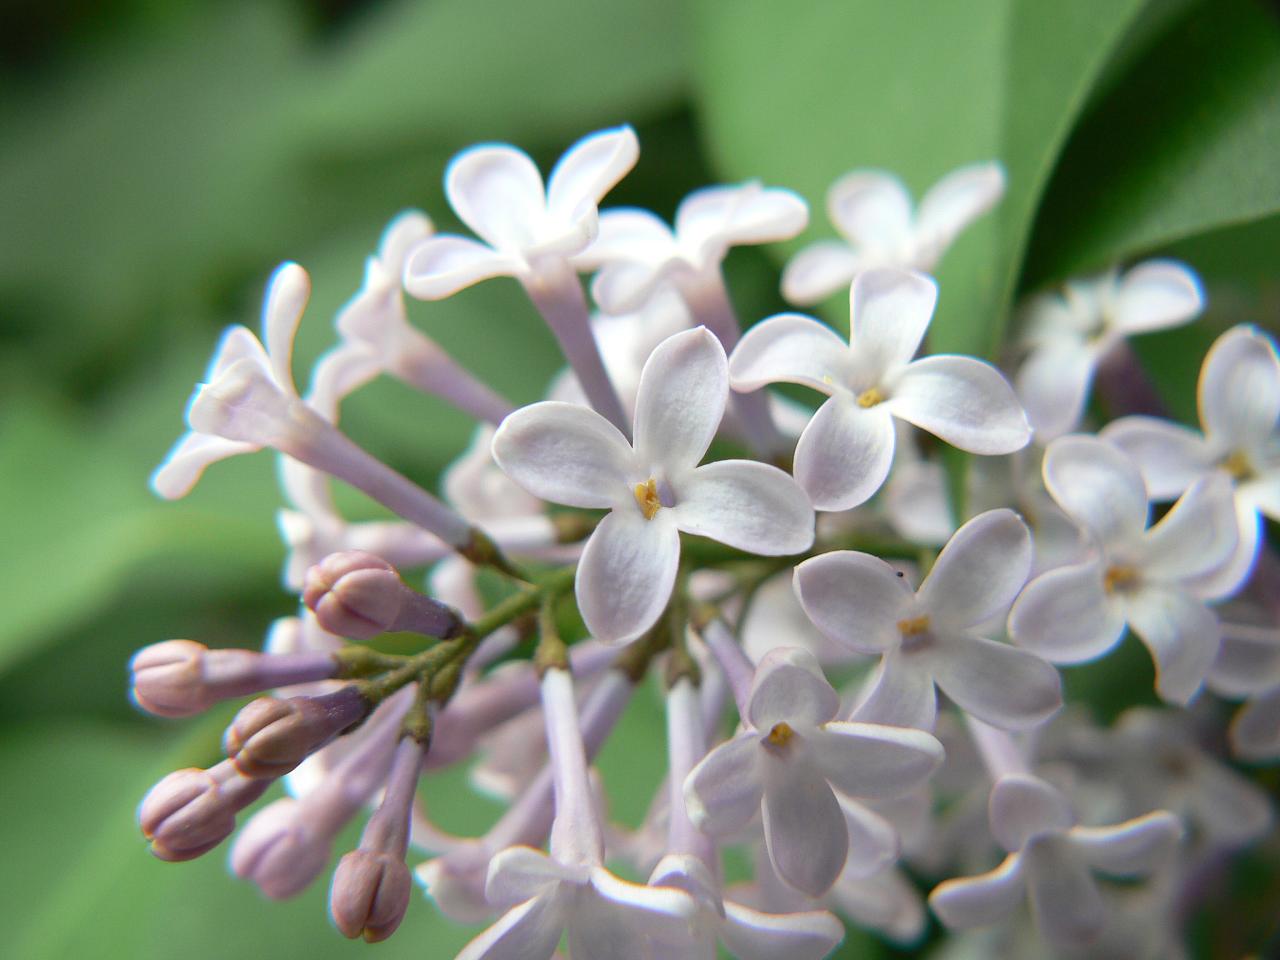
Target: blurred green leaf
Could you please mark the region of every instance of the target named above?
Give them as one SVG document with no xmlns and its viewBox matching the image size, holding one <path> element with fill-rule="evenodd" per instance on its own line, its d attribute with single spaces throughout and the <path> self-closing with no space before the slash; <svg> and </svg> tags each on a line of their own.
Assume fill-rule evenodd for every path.
<svg viewBox="0 0 1280 960">
<path fill-rule="evenodd" d="M 1274 161 L 1280 150 L 1280 26 L 1275 11 L 1251 0 L 1217 0 L 1195 6 L 1143 57 L 1078 129 L 1062 158 L 1037 225 L 1025 279 L 1032 285 L 1104 266 L 1196 234 L 1265 217 L 1280 211 L 1280 167 Z"/>
</svg>

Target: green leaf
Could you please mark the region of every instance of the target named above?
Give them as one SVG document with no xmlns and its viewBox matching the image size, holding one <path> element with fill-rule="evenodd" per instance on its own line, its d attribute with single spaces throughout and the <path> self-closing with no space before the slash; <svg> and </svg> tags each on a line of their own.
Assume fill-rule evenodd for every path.
<svg viewBox="0 0 1280 960">
<path fill-rule="evenodd" d="M 1280 151 L 1280 33 L 1275 12 L 1249 0 L 1219 0 L 1198 4 L 1157 41 L 1074 134 L 1049 191 L 1038 223 L 1025 279 L 1032 285 L 1131 258 L 1173 241 L 1280 213 L 1280 168 L 1274 160 Z"/>
</svg>

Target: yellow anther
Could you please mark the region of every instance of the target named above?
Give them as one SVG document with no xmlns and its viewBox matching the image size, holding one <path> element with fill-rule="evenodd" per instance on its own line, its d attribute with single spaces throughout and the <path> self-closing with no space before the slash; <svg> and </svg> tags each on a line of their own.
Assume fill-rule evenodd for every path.
<svg viewBox="0 0 1280 960">
<path fill-rule="evenodd" d="M 1104 575 L 1104 588 L 1109 595 L 1119 590 L 1125 590 L 1135 585 L 1139 579 L 1139 573 L 1134 567 L 1118 565 L 1107 568 Z"/>
<path fill-rule="evenodd" d="M 1237 481 L 1245 481 L 1254 475 L 1254 468 L 1247 454 L 1241 450 L 1236 450 L 1222 461 L 1221 466 Z"/>
<path fill-rule="evenodd" d="M 898 621 L 897 628 L 903 637 L 910 637 L 922 635 L 928 631 L 930 627 L 930 618 L 926 615 L 916 617 Z"/>
<path fill-rule="evenodd" d="M 830 374 L 824 374 L 822 377 L 822 381 L 827 385 L 834 386 L 835 382 L 833 378 Z"/>
<path fill-rule="evenodd" d="M 638 505 L 645 519 L 651 521 L 662 505 L 658 492 L 656 481 L 653 477 L 644 482 L 636 483 L 634 487 L 634 495 Z"/>
<path fill-rule="evenodd" d="M 772 746 L 779 747 L 785 747 L 794 736 L 794 730 L 785 722 L 779 722 L 774 725 L 769 732 L 766 738 L 767 742 Z"/>
<path fill-rule="evenodd" d="M 877 387 L 872 387 L 860 394 L 857 398 L 858 405 L 863 408 L 870 408 L 883 402 L 885 397 L 881 390 Z"/>
</svg>

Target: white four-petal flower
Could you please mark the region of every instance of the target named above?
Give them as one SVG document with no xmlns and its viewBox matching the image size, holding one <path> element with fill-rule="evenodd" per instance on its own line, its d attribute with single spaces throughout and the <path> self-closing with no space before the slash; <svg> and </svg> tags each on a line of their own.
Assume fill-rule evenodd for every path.
<svg viewBox="0 0 1280 960">
<path fill-rule="evenodd" d="M 634 447 L 604 417 L 577 405 L 548 401 L 517 410 L 504 421 L 493 439 L 494 459 L 522 487 L 545 500 L 577 507 L 610 509 L 586 543 L 577 571 L 575 588 L 580 611 L 591 634 L 607 642 L 627 642 L 640 636 L 656 621 L 669 599 L 679 563 L 680 530 L 705 536 L 763 556 L 799 553 L 813 544 L 814 514 L 803 492 L 785 472 L 757 461 L 729 460 L 698 466 L 723 417 L 728 391 L 727 363 L 722 346 L 702 327 L 670 337 L 655 350 L 643 369 L 636 402 Z"/>
<path fill-rule="evenodd" d="M 781 314 L 767 319 L 748 331 L 734 351 L 729 367 L 733 389 L 748 392 L 774 382 L 793 382 L 829 395 L 799 438 L 795 453 L 795 476 L 818 510 L 843 510 L 862 504 L 878 490 L 889 473 L 895 446 L 894 417 L 903 419 L 966 451 L 985 455 L 1009 453 L 1026 446 L 1031 430 L 1010 385 L 994 367 L 971 357 L 938 355 L 912 361 L 929 325 L 937 297 L 937 286 L 925 275 L 893 269 L 859 272 L 850 289 L 852 334 L 849 343 L 815 319 L 797 314 Z"/>
</svg>

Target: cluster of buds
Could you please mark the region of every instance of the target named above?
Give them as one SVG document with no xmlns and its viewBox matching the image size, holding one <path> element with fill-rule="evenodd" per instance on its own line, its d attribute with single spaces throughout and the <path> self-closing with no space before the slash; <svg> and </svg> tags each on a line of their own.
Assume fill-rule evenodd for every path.
<svg viewBox="0 0 1280 960">
<path fill-rule="evenodd" d="M 309 277 L 294 263 L 277 269 L 267 294 L 261 340 L 242 326 L 229 331 L 187 410 L 190 429 L 152 480 L 160 495 L 184 496 L 214 460 L 270 447 L 283 459 L 285 580 L 302 609 L 276 623 L 261 654 L 170 639 L 132 659 L 134 702 L 158 716 L 190 716 L 229 698 L 256 695 L 227 727 L 223 762 L 169 774 L 144 798 L 138 818 L 156 857 L 185 861 L 211 851 L 278 778 L 289 794 L 256 810 L 231 846 L 231 868 L 272 897 L 291 897 L 324 873 L 340 828 L 371 807 L 360 844 L 336 865 L 329 904 L 340 932 L 372 941 L 391 936 L 407 912 L 416 880 L 443 914 L 482 928 L 460 959 L 623 957 L 785 957 L 817 960 L 834 950 L 850 921 L 906 945 L 924 936 L 927 903 L 956 932 L 982 927 L 988 952 L 1032 957 L 1039 948 L 1108 957 L 1172 956 L 1209 873 L 1272 828 L 1268 799 L 1221 754 L 1257 762 L 1280 759 L 1280 564 L 1267 546 L 1262 517 L 1280 518 L 1280 365 L 1274 339 L 1254 326 L 1228 330 L 1206 356 L 1199 393 L 1202 434 L 1157 416 L 1125 337 L 1190 321 L 1203 309 L 1201 284 L 1184 264 L 1155 260 L 1033 300 L 1012 376 L 976 357 L 920 354 L 940 291 L 930 271 L 964 227 L 999 201 L 1005 180 L 998 164 L 978 164 L 947 175 L 916 205 L 896 177 L 856 170 L 833 186 L 828 209 L 841 238 L 802 249 L 782 275 L 783 294 L 800 305 L 849 289 L 848 336 L 805 314 L 781 313 L 742 329 L 720 269 L 731 246 L 789 240 L 807 226 L 808 205 L 792 192 L 755 183 L 702 189 L 681 203 L 673 228 L 644 210 L 598 210 L 602 198 L 638 160 L 636 134 L 627 126 L 587 136 L 564 155 L 546 183 L 528 156 L 508 145 L 477 146 L 455 159 L 445 181 L 453 211 L 480 239 L 442 235 L 416 210 L 391 223 L 303 396 L 292 379 L 292 338 L 308 301 Z M 519 281 L 569 362 L 541 402 L 517 409 L 409 322 L 404 294 L 433 301 L 496 275 Z M 383 373 L 439 396 L 478 422 L 474 444 L 447 470 L 439 497 L 366 452 L 337 426 L 343 398 Z M 667 772 L 638 828 L 614 825 L 592 761 L 650 672 L 665 688 Z M 1060 667 L 1104 658 L 1129 630 L 1151 651 L 1162 709 L 1134 709 L 1109 729 L 1063 698 Z M 432 823 L 418 800 L 439 770 L 467 762 L 475 786 L 509 803 L 482 837 L 455 836 Z M 359 489 L 397 519 L 352 522 L 334 506 L 333 479 Z M 1247 703 L 1227 734 L 1201 696 L 1203 687 Z M 935 444 L 918 445 L 917 429 L 977 458 L 948 480 Z M 1094 385 L 1114 419 L 1096 434 L 1085 421 Z M 725 849 L 744 847 L 755 870 L 735 878 L 724 867 Z M 772 391 L 781 382 L 821 394 L 816 407 Z M 399 570 L 431 568 L 425 594 L 407 585 Z M 579 274 L 594 271 L 592 314 Z"/>
</svg>

